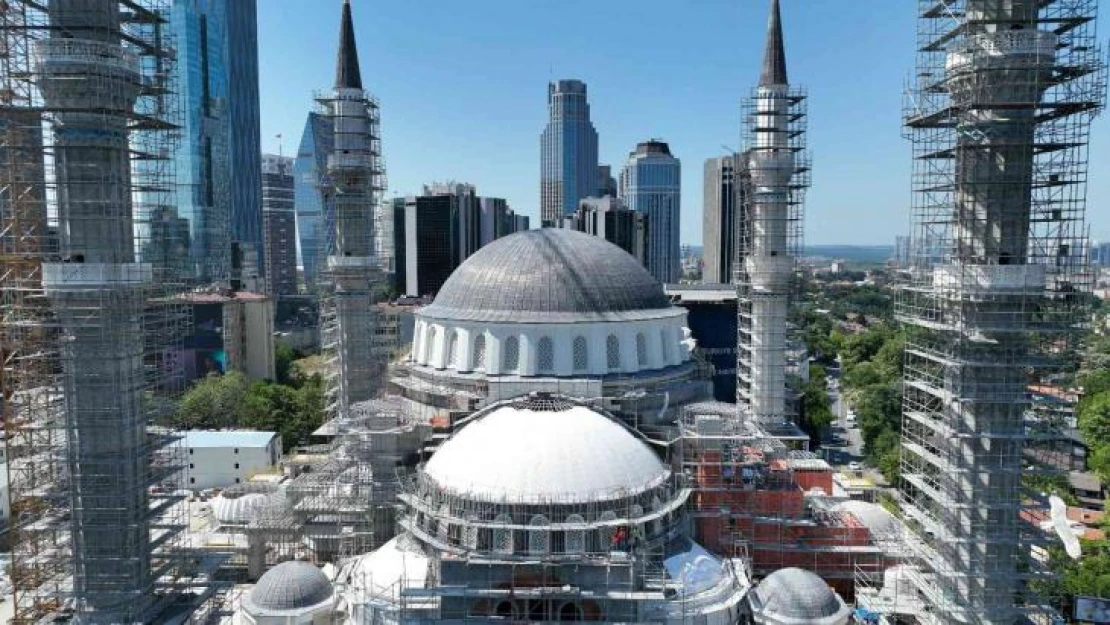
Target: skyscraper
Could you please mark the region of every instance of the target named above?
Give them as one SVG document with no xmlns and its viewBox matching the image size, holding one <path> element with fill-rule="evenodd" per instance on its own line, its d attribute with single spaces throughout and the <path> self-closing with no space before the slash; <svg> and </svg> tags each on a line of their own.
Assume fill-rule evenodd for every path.
<svg viewBox="0 0 1110 625">
<path fill-rule="evenodd" d="M 646 266 L 648 270 L 656 279 L 665 284 L 678 282 L 681 276 L 680 220 L 681 176 L 680 161 L 671 154 L 668 144 L 657 140 L 650 140 L 638 144 L 621 173 L 620 180 L 621 198 L 627 207 L 647 216 L 649 227 Z"/>
<path fill-rule="evenodd" d="M 269 266 L 265 259 L 262 208 L 261 210 L 260 119 L 257 20 L 257 0 L 223 0 L 227 34 L 228 84 L 229 95 L 227 109 L 231 132 L 228 145 L 230 166 L 231 222 L 231 236 L 233 241 L 252 246 L 260 256 L 260 266 L 263 270 Z"/>
<path fill-rule="evenodd" d="M 772 0 L 759 83 L 745 104 L 746 133 L 744 157 L 751 187 L 743 203 L 738 258 L 743 260 L 736 277 L 739 299 L 738 382 L 738 402 L 760 421 L 777 424 L 787 420 L 786 391 L 787 354 L 786 329 L 795 259 L 800 242 L 801 204 L 807 184 L 805 151 L 805 99 L 803 91 L 791 87 L 788 81 L 782 23 L 778 0 Z"/>
<path fill-rule="evenodd" d="M 293 168 L 298 258 L 303 271 L 303 279 L 307 290 L 312 293 L 317 287 L 326 242 L 325 217 L 331 196 L 327 174 L 327 157 L 333 149 L 333 129 L 330 120 L 319 112 L 310 112 L 307 116 L 305 125 Z"/>
<path fill-rule="evenodd" d="M 596 194 L 599 187 L 598 135 L 591 121 L 586 84 L 579 80 L 559 80 L 549 84 L 548 95 L 549 121 L 541 136 L 541 221 L 544 226 L 554 225 L 565 215 L 573 213 L 577 208 L 579 199 Z"/>
<path fill-rule="evenodd" d="M 262 247 L 262 232 L 256 14 L 256 0 L 174 0 L 170 22 L 178 46 L 177 83 L 183 105 L 182 139 L 175 152 L 178 193 L 178 215 L 188 221 L 190 234 L 190 271 L 199 282 L 223 282 L 229 279 L 232 241 L 247 243 L 259 252 Z"/>
<path fill-rule="evenodd" d="M 735 154 L 707 159 L 704 166 L 703 218 L 703 272 L 702 281 L 706 283 L 731 283 L 734 279 L 734 264 L 737 259 L 739 231 L 744 221 L 740 213 L 746 199 L 741 197 L 745 187 L 750 185 L 750 176 L 746 167 L 746 155 Z"/>
<path fill-rule="evenodd" d="M 262 156 L 262 195 L 265 245 L 263 254 L 269 294 L 274 297 L 292 295 L 297 292 L 296 270 L 296 223 L 294 205 L 293 161 L 291 157 L 266 154 Z"/>
<path fill-rule="evenodd" d="M 1048 509 L 1043 484 L 1066 478 L 1036 453 L 1041 442 L 1061 435 L 1056 418 L 1030 399 L 1029 386 L 1044 384 L 1075 368 L 1077 331 L 1088 316 L 1081 293 L 1089 287 L 1083 250 L 1087 144 L 1090 122 L 1104 105 L 1103 58 L 1095 30 L 1097 2 L 1058 0 L 965 0 L 940 12 L 921 4 L 916 35 L 918 57 L 905 124 L 914 154 L 911 257 L 896 302 L 896 317 L 910 326 L 904 358 L 900 502 L 914 539 L 906 541 L 912 555 L 907 595 L 925 605 L 916 611 L 924 623 L 1002 624 L 1063 621 L 1053 610 L 1057 598 L 1038 596 L 1052 575 L 1038 555 L 1046 538 L 1024 508 Z"/>
<path fill-rule="evenodd" d="M 560 226 L 573 229 L 602 238 L 620 247 L 638 260 L 641 264 L 645 264 L 648 241 L 649 223 L 646 215 L 626 208 L 617 197 L 611 196 L 583 198 L 575 214 L 566 216 Z"/>
</svg>

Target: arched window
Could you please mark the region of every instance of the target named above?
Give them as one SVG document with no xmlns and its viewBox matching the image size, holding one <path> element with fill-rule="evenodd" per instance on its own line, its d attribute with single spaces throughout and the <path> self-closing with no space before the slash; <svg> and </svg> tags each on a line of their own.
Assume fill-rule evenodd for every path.
<svg viewBox="0 0 1110 625">
<path fill-rule="evenodd" d="M 586 538 L 584 529 L 579 529 L 571 528 L 566 530 L 565 535 L 565 551 L 568 553 L 585 553 L 586 549 Z M 579 515 L 569 515 L 565 521 L 568 524 L 579 524 L 584 525 L 585 521 L 583 517 Z"/>
<path fill-rule="evenodd" d="M 518 371 L 519 365 L 520 346 L 518 337 L 514 336 L 507 337 L 503 343 L 502 356 L 502 371 L 508 373 L 514 373 Z"/>
<path fill-rule="evenodd" d="M 544 336 L 538 341 L 537 356 L 537 368 L 539 372 L 544 373 L 552 372 L 554 369 L 554 346 L 551 337 Z"/>
<path fill-rule="evenodd" d="M 437 520 L 438 525 L 437 532 L 439 538 L 445 540 L 448 538 L 450 529 L 450 522 L 447 520 L 450 516 L 450 508 L 448 504 L 444 502 L 439 509 L 439 517 Z"/>
<path fill-rule="evenodd" d="M 511 554 L 514 550 L 512 530 L 504 527 L 494 528 L 493 537 L 493 549 L 496 553 Z M 507 525 L 511 524 L 512 520 L 510 516 L 506 514 L 501 514 L 494 519 L 495 524 Z"/>
<path fill-rule="evenodd" d="M 548 554 L 550 547 L 550 522 L 544 515 L 535 515 L 530 520 L 529 525 L 536 527 L 537 529 L 529 530 L 528 543 L 528 550 L 531 555 L 539 555 Z"/>
<path fill-rule="evenodd" d="M 639 367 L 647 367 L 647 348 L 646 339 L 643 333 L 637 333 L 636 338 L 636 343 L 637 359 Z"/>
<path fill-rule="evenodd" d="M 620 360 L 620 348 L 619 341 L 616 335 L 611 334 L 607 336 L 606 345 L 607 366 L 610 371 L 619 370 L 621 365 Z"/>
<path fill-rule="evenodd" d="M 665 363 L 669 364 L 671 359 L 671 346 L 668 338 L 666 329 L 661 329 L 660 334 L 661 352 Z"/>
<path fill-rule="evenodd" d="M 583 372 L 587 371 L 589 366 L 588 349 L 588 344 L 585 336 L 578 336 L 574 338 L 572 346 L 573 356 L 573 370 L 576 372 Z"/>
<path fill-rule="evenodd" d="M 558 619 L 561 621 L 582 621 L 582 612 L 578 605 L 572 602 L 566 602 L 559 608 Z"/>
<path fill-rule="evenodd" d="M 447 341 L 447 367 L 453 368 L 457 368 L 458 364 L 458 334 L 456 330 L 453 329 L 449 331 Z"/>
<path fill-rule="evenodd" d="M 432 365 L 437 333 L 436 328 L 433 326 L 428 329 L 426 336 L 424 362 L 423 364 L 428 365 Z"/>
<path fill-rule="evenodd" d="M 486 349 L 485 332 L 480 332 L 475 339 L 473 347 L 473 361 L 472 365 L 474 370 L 481 372 L 485 372 L 486 366 Z"/>
<path fill-rule="evenodd" d="M 652 534 L 656 536 L 660 535 L 663 531 L 664 524 L 663 523 L 663 515 L 659 515 L 652 524 L 651 528 Z M 657 496 L 653 498 L 651 506 L 654 513 L 661 510 L 663 506 L 662 502 Z"/>
</svg>

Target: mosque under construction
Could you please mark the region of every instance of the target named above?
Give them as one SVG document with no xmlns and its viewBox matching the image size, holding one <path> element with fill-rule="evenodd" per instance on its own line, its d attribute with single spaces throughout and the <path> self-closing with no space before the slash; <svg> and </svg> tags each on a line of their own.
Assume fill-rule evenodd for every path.
<svg viewBox="0 0 1110 625">
<path fill-rule="evenodd" d="M 335 84 L 316 104 L 333 125 L 337 150 L 327 161 L 329 193 L 324 344 L 332 374 L 327 423 L 314 434 L 325 442 L 287 457 L 281 480 L 240 484 L 197 506 L 183 489 L 181 448 L 174 435 L 150 427 L 173 393 L 167 347 L 184 321 L 171 296 L 187 282 L 152 260 L 173 185 L 164 158 L 175 131 L 170 42 L 164 40 L 161 0 L 0 1 L 3 83 L 0 87 L 0 231 L 4 268 L 4 417 L 13 517 L 14 622 L 290 624 L 567 621 L 795 625 L 844 625 L 854 618 L 890 623 L 1012 623 L 1052 614 L 1048 602 L 1030 606 L 1019 478 L 1029 422 L 1022 377 L 1042 355 L 1029 333 L 1073 326 L 1082 284 L 1082 167 L 1077 164 L 1090 116 L 1101 104 L 1101 59 L 1091 37 L 1095 0 L 922 0 L 922 20 L 952 27 L 923 42 L 931 82 L 919 93 L 947 104 L 911 115 L 910 128 L 951 141 L 918 153 L 923 168 L 950 165 L 944 203 L 919 207 L 923 228 L 944 222 L 952 244 L 938 257 L 922 235 L 898 313 L 927 332 L 907 352 L 901 519 L 877 504 L 836 497 L 831 466 L 810 451 L 787 402 L 788 320 L 808 172 L 805 90 L 790 84 L 779 0 L 772 0 L 760 77 L 745 108 L 745 191 L 734 280 L 739 298 L 737 403 L 712 401 L 711 369 L 691 336 L 685 313 L 634 257 L 601 238 L 563 228 L 524 231 L 490 242 L 459 265 L 430 304 L 416 311 L 412 349 L 389 363 L 374 303 L 382 295 L 375 205 L 384 186 L 377 101 L 363 89 L 350 1 L 343 2 Z M 995 83 L 1021 83 L 1012 94 Z"/>
</svg>

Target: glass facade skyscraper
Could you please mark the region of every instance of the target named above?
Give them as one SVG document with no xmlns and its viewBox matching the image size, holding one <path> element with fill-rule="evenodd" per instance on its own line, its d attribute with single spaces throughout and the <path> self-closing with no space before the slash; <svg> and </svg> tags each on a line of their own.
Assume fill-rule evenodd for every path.
<svg viewBox="0 0 1110 625">
<path fill-rule="evenodd" d="M 549 121 L 541 136 L 541 221 L 544 226 L 556 225 L 565 215 L 576 213 L 579 200 L 595 194 L 599 188 L 598 135 L 591 121 L 586 84 L 578 80 L 559 80 L 549 84 L 548 102 Z"/>
<path fill-rule="evenodd" d="M 311 291 L 316 284 L 326 241 L 326 229 L 325 218 L 330 184 L 327 179 L 327 156 L 333 149 L 333 125 L 330 119 L 312 111 L 308 115 L 293 168 L 294 178 L 294 197 L 299 263 L 302 267 L 305 285 Z"/>
<path fill-rule="evenodd" d="M 681 169 L 679 160 L 672 155 L 667 144 L 659 141 L 651 140 L 637 145 L 621 173 L 620 180 L 621 197 L 628 208 L 646 215 L 648 220 L 648 239 L 645 262 L 648 271 L 659 281 L 665 283 L 676 283 L 681 276 L 680 223 Z"/>
<path fill-rule="evenodd" d="M 177 217 L 188 223 L 189 272 L 199 282 L 221 282 L 230 279 L 231 242 L 249 242 L 260 254 L 262 250 L 262 230 L 256 0 L 175 0 L 169 17 L 178 52 L 177 85 L 183 110 L 182 138 L 176 150 L 175 163 L 178 191 Z"/>
</svg>

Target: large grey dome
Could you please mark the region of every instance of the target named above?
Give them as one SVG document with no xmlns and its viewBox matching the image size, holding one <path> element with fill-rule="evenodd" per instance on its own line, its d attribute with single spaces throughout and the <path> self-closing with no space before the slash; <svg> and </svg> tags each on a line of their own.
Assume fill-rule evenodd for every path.
<svg viewBox="0 0 1110 625">
<path fill-rule="evenodd" d="M 757 615 L 768 618 L 767 622 L 780 623 L 814 624 L 839 623 L 846 622 L 850 610 L 825 581 L 810 571 L 797 568 L 784 568 L 776 571 L 759 583 L 752 596 L 752 607 Z"/>
<path fill-rule="evenodd" d="M 628 253 L 602 238 L 572 230 L 546 228 L 513 234 L 486 245 L 461 264 L 445 282 L 432 304 L 421 311 L 424 316 L 442 319 L 515 322 L 555 322 L 627 320 L 654 316 L 646 312 L 672 308 L 660 284 Z"/>
<path fill-rule="evenodd" d="M 329 581 L 320 569 L 308 563 L 297 561 L 288 561 L 277 565 L 262 576 L 249 594 L 249 608 L 266 612 L 300 610 L 313 607 L 324 602 L 332 597 L 333 590 Z"/>
</svg>

